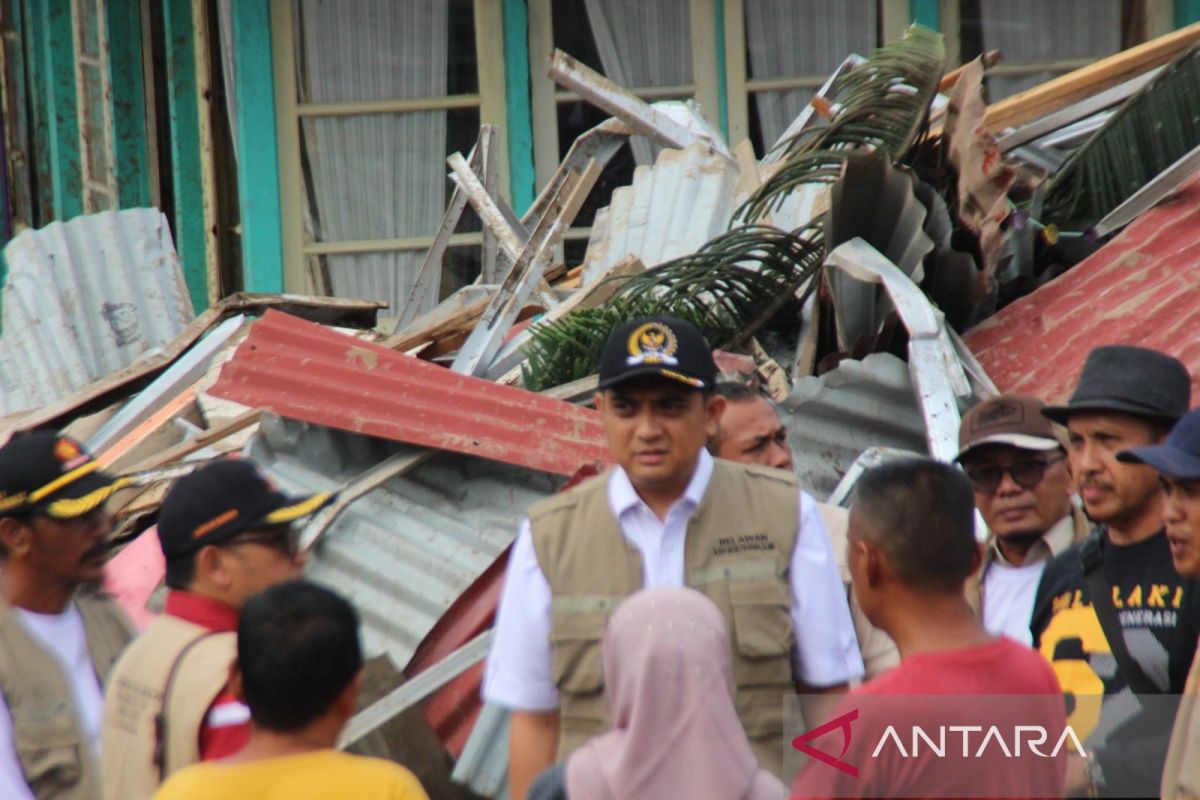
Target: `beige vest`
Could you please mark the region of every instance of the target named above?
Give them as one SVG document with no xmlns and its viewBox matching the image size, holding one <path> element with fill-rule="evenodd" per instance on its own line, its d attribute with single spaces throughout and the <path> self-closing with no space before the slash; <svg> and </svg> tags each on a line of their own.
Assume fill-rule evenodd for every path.
<svg viewBox="0 0 1200 800">
<path fill-rule="evenodd" d="M 1193 659 L 1184 690 L 1176 716 L 1164 767 L 1160 795 L 1168 800 L 1181 800 L 1200 797 L 1200 759 L 1197 754 L 1200 749 L 1200 647 Z"/>
<path fill-rule="evenodd" d="M 722 612 L 731 633 L 736 709 L 761 765 L 776 774 L 782 774 L 785 695 L 796 693 L 790 656 L 794 635 L 791 617 L 790 564 L 798 530 L 798 486 L 790 476 L 779 471 L 716 460 L 708 489 L 688 524 L 685 546 L 684 583 L 708 596 Z M 624 537 L 607 501 L 607 474 L 534 505 L 529 516 L 536 556 L 552 590 L 553 675 L 560 694 L 559 761 L 591 737 L 609 728 L 601 664 L 601 641 L 607 619 L 622 599 L 643 588 L 643 561 L 637 549 Z"/>
<path fill-rule="evenodd" d="M 82 729 L 69 680 L 53 655 L 47 652 L 24 630 L 8 605 L 0 602 L 0 688 L 12 719 L 17 756 L 26 782 L 39 800 L 98 800 L 101 795 L 99 765 L 89 752 L 90 746 Z M 91 661 L 102 686 L 120 653 L 133 636 L 132 628 L 117 606 L 99 592 L 81 590 L 74 600 L 82 615 Z"/>
<path fill-rule="evenodd" d="M 104 760 L 104 797 L 108 800 L 149 800 L 164 778 L 181 768 L 199 761 L 199 734 L 207 709 L 226 685 L 230 666 L 236 654 L 236 633 L 230 632 L 212 633 L 202 627 L 170 615 L 160 615 L 128 649 L 114 668 L 106 699 L 102 733 Z"/>
</svg>

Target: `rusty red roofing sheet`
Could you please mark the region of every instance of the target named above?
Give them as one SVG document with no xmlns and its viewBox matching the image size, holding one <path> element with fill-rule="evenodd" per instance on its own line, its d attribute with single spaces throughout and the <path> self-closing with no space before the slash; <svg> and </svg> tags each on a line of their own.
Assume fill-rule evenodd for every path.
<svg viewBox="0 0 1200 800">
<path fill-rule="evenodd" d="M 223 369 L 211 394 L 287 417 L 334 428 L 491 459 L 568 476 L 586 464 L 609 459 L 600 417 L 595 411 L 519 389 L 460 374 L 280 312 L 268 311 L 252 328 L 250 334 Z"/>
<path fill-rule="evenodd" d="M 1175 355 L 1188 367 L 1193 379 L 1193 400 L 1200 400 L 1200 191 L 1200 179 L 1194 179 L 1176 195 L 1147 212 L 1099 250 L 1055 280 L 1009 306 L 968 332 L 965 340 L 1001 391 L 1034 394 L 1049 403 L 1063 402 L 1071 395 L 1087 353 L 1099 345 L 1131 343 Z"/>
</svg>

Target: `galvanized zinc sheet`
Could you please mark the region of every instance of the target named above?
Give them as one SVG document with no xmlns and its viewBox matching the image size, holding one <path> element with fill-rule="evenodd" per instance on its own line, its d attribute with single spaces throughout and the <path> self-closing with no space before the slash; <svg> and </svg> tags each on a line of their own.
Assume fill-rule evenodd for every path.
<svg viewBox="0 0 1200 800">
<path fill-rule="evenodd" d="M 648 267 L 697 251 L 701 246 L 728 228 L 733 209 L 734 192 L 738 177 L 736 165 L 730 159 L 711 152 L 706 144 L 696 143 L 683 150 L 662 150 L 653 167 L 636 167 L 632 185 L 614 190 L 609 206 L 598 214 L 584 261 L 584 285 L 588 284 L 626 255 L 636 255 Z"/>
<path fill-rule="evenodd" d="M 607 460 L 608 454 L 598 413 L 516 388 L 462 375 L 423 361 L 278 312 L 268 311 L 223 369 L 210 394 L 291 418 L 349 431 L 491 459 L 568 476 L 587 463 Z"/>
<path fill-rule="evenodd" d="M 334 523 L 312 552 L 306 576 L 335 589 L 352 600 L 362 616 L 365 648 L 369 656 L 386 653 L 398 668 L 404 669 L 418 645 L 448 608 L 495 560 L 512 541 L 519 523 L 531 504 L 553 493 L 563 481 L 549 474 L 453 453 L 441 453 L 353 503 Z M 401 450 L 406 446 L 289 420 L 267 419 L 246 452 L 286 491 L 297 494 L 331 490 Z"/>
<path fill-rule="evenodd" d="M 165 215 L 154 209 L 130 209 L 86 215 L 20 234 L 3 250 L 9 273 L 3 294 L 2 333 L 0 337 L 0 416 L 52 403 L 83 387 L 133 363 L 137 359 L 174 339 L 194 316 Z"/>
<path fill-rule="evenodd" d="M 1175 196 L 1146 212 L 1101 249 L 1053 281 L 1007 307 L 966 333 L 965 340 L 1001 391 L 1033 394 L 1052 404 L 1064 402 L 1072 392 L 1087 354 L 1096 347 L 1111 344 L 1137 345 L 1166 352 L 1182 360 L 1192 374 L 1194 399 L 1200 396 L 1200 289 L 1196 276 L 1200 261 L 1200 178 L 1194 179 Z"/>
<path fill-rule="evenodd" d="M 819 377 L 807 376 L 796 381 L 791 395 L 780 405 L 780 413 L 787 429 L 797 475 L 802 486 L 819 500 L 829 496 L 857 457 L 869 447 L 889 447 L 924 454 L 927 450 L 924 422 L 907 364 L 892 354 L 871 354 L 862 361 L 845 360 L 835 369 Z"/>
</svg>

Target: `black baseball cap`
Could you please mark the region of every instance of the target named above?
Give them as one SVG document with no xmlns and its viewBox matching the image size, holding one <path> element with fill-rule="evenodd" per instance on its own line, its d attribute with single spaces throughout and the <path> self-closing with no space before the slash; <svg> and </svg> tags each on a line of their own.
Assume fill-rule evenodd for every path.
<svg viewBox="0 0 1200 800">
<path fill-rule="evenodd" d="M 334 499 L 332 493 L 320 493 L 298 498 L 281 493 L 249 460 L 233 458 L 218 461 L 203 467 L 177 481 L 163 501 L 158 521 L 158 534 L 164 557 L 169 560 L 190 555 L 205 546 L 224 543 L 245 531 L 281 526 L 314 513 Z"/>
<path fill-rule="evenodd" d="M 717 371 L 708 342 L 697 328 L 689 322 L 669 316 L 655 316 L 635 319 L 616 328 L 607 339 L 601 357 L 599 376 L 599 389 L 606 389 L 630 379 L 645 376 L 662 376 L 699 389 L 711 388 L 715 383 Z"/>
<path fill-rule="evenodd" d="M 15 437 L 0 449 L 0 516 L 14 516 L 35 513 L 58 519 L 71 519 L 90 513 L 109 499 L 126 482 L 101 470 L 99 462 L 76 441 L 55 431 L 37 431 Z"/>
<path fill-rule="evenodd" d="M 1182 480 L 1193 480 L 1200 479 L 1200 408 L 1189 412 L 1181 418 L 1161 445 L 1141 447 L 1120 452 L 1116 455 L 1118 460 L 1127 463 L 1140 463 L 1145 464 L 1170 477 Z"/>
</svg>

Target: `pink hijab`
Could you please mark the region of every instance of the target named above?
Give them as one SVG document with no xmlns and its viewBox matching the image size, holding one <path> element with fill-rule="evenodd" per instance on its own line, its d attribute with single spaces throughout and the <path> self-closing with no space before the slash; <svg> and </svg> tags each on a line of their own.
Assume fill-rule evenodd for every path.
<svg viewBox="0 0 1200 800">
<path fill-rule="evenodd" d="M 663 588 L 641 591 L 622 603 L 609 621 L 603 643 L 602 658 L 613 730 L 590 740 L 566 761 L 566 784 L 569 800 L 602 800 L 682 797 L 721 800 L 779 800 L 788 796 L 784 785 L 759 767 L 734 709 L 730 641 L 724 621 L 717 607 L 700 592 L 682 588 Z"/>
</svg>

